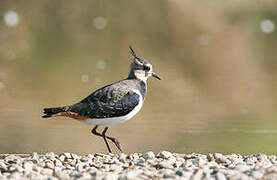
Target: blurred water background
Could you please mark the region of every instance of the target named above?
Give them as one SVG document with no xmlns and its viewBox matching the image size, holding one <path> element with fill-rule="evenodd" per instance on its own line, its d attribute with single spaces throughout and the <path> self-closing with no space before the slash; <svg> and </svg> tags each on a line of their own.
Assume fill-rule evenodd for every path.
<svg viewBox="0 0 277 180">
<path fill-rule="evenodd" d="M 98 88 L 127 76 L 131 57 L 128 51 L 128 45 L 132 45 L 138 54 L 146 58 L 153 64 L 154 69 L 164 80 L 149 79 L 147 99 L 140 113 L 128 122 L 111 128 L 107 133 L 120 139 L 125 153 L 135 152 L 167 150 L 184 153 L 194 152 L 205 153 L 212 152 L 233 153 L 258 153 L 277 154 L 277 102 L 277 60 L 277 34 L 276 30 L 277 16 L 277 2 L 272 0 L 216 1 L 201 0 L 197 1 L 162 0 L 158 1 L 75 1 L 71 0 L 57 1 L 28 1 L 0 0 L 0 153 L 27 153 L 35 151 L 42 153 L 50 151 L 58 152 L 65 151 L 80 153 L 107 152 L 103 139 L 90 134 L 91 127 L 74 120 L 63 118 L 41 119 L 43 107 L 58 106 L 75 103 L 88 95 Z"/>
</svg>

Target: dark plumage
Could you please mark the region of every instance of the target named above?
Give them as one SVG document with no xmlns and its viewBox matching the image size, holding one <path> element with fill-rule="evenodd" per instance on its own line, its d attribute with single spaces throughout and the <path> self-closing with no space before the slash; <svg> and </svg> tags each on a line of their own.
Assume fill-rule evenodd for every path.
<svg viewBox="0 0 277 180">
<path fill-rule="evenodd" d="M 46 118 L 58 115 L 64 116 L 65 114 L 62 112 L 68 112 L 77 113 L 80 117 L 95 118 L 108 118 L 122 116 L 126 115 L 132 111 L 139 103 L 139 96 L 140 96 L 137 92 L 141 93 L 143 99 L 145 99 L 146 91 L 146 84 L 138 80 L 132 81 L 134 80 L 126 79 L 104 87 L 97 90 L 87 97 L 78 103 L 70 106 L 51 108 L 45 108 L 44 111 L 45 115 L 41 117 Z"/>
</svg>

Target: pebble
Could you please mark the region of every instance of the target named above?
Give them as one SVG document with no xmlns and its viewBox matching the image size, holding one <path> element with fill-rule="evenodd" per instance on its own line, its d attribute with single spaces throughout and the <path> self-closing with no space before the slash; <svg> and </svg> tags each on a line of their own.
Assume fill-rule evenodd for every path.
<svg viewBox="0 0 277 180">
<path fill-rule="evenodd" d="M 45 168 L 41 170 L 40 173 L 44 175 L 51 176 L 52 176 L 53 172 L 53 170 L 51 169 Z"/>
<path fill-rule="evenodd" d="M 171 162 L 170 164 L 168 161 L 162 161 L 158 163 L 157 167 L 158 169 L 169 168 L 167 169 L 172 168 Z"/>
<path fill-rule="evenodd" d="M 172 157 L 172 153 L 167 151 L 162 151 L 158 153 L 157 156 L 158 157 L 165 159 L 167 159 L 171 157 Z"/>
<path fill-rule="evenodd" d="M 181 177 L 182 177 L 184 173 L 183 170 L 178 170 L 174 173 L 177 175 Z"/>
<path fill-rule="evenodd" d="M 126 162 L 126 159 L 128 155 L 124 154 L 125 153 L 120 153 L 119 158 L 120 161 L 122 162 Z"/>
<path fill-rule="evenodd" d="M 65 153 L 62 154 L 68 159 L 71 159 L 72 157 L 70 153 L 65 152 Z"/>
<path fill-rule="evenodd" d="M 226 180 L 226 178 L 224 174 L 220 172 L 219 171 L 216 175 L 216 179 L 219 180 Z"/>
<path fill-rule="evenodd" d="M 155 154 L 151 151 L 149 152 L 147 152 L 143 154 L 143 158 L 147 160 L 148 159 L 154 159 L 155 158 Z"/>
<path fill-rule="evenodd" d="M 3 171 L 7 171 L 7 165 L 3 162 L 0 161 L 0 172 Z"/>
<path fill-rule="evenodd" d="M 195 166 L 203 166 L 206 162 L 206 161 L 199 157 L 196 158 L 192 161 Z"/>
<path fill-rule="evenodd" d="M 240 172 L 244 172 L 249 170 L 250 168 L 248 165 L 239 163 L 239 164 L 236 165 L 234 169 L 239 171 Z"/>
<path fill-rule="evenodd" d="M 24 170 L 28 173 L 32 171 L 33 167 L 33 163 L 26 161 L 28 162 L 24 162 L 23 166 Z"/>
<path fill-rule="evenodd" d="M 56 171 L 54 174 L 54 176 L 60 179 L 66 180 L 71 178 L 70 177 L 66 172 L 67 171 Z"/>
<path fill-rule="evenodd" d="M 166 151 L 161 151 L 156 155 L 151 151 L 145 153 L 119 154 L 107 154 L 99 153 L 84 155 L 79 155 L 67 152 L 65 153 L 57 154 L 50 152 L 43 155 L 39 155 L 35 152 L 29 156 L 20 157 L 19 155 L 10 155 L 2 156 L 0 160 L 0 179 L 46 179 L 50 180 L 67 179 L 78 179 L 82 180 L 93 179 L 99 180 L 134 179 L 189 179 L 196 180 L 207 179 L 222 180 L 231 179 L 229 180 L 246 179 L 277 179 L 277 160 L 276 156 L 268 156 L 264 154 L 259 154 L 244 156 L 237 154 L 225 155 L 218 153 L 205 155 L 193 153 L 194 154 L 179 154 Z"/>
<path fill-rule="evenodd" d="M 118 174 L 112 173 L 108 173 L 110 174 L 106 174 L 104 177 L 104 180 L 117 180 L 119 176 Z"/>
<path fill-rule="evenodd" d="M 53 162 L 51 161 L 47 161 L 45 164 L 45 168 L 54 169 L 55 166 Z"/>
<path fill-rule="evenodd" d="M 263 173 L 258 171 L 254 171 L 250 174 L 256 179 L 259 179 L 263 177 Z"/>
<path fill-rule="evenodd" d="M 187 171 L 186 170 L 183 174 L 182 178 L 186 179 L 190 179 L 193 173 L 194 172 Z"/>
<path fill-rule="evenodd" d="M 221 163 L 230 164 L 231 162 L 232 161 L 228 160 L 228 158 L 222 154 L 220 153 L 215 153 L 214 156 L 216 162 Z"/>
<path fill-rule="evenodd" d="M 62 162 L 58 159 L 55 159 L 54 161 L 54 165 L 57 166 L 63 166 Z"/>
<path fill-rule="evenodd" d="M 271 180 L 276 180 L 277 178 L 277 174 L 275 173 L 271 173 L 265 176 L 266 178 L 264 179 Z"/>
</svg>

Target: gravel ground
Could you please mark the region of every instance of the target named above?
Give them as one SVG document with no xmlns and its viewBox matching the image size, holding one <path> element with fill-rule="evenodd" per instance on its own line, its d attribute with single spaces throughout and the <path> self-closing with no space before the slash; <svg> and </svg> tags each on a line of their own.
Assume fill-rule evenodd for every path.
<svg viewBox="0 0 277 180">
<path fill-rule="evenodd" d="M 244 180 L 251 179 L 268 179 L 277 180 L 277 160 L 276 156 L 268 156 L 263 154 L 259 154 L 244 156 L 238 154 L 224 155 L 218 153 L 205 155 L 199 154 L 180 154 L 163 151 L 155 155 L 154 152 L 126 154 L 104 154 L 98 153 L 81 156 L 70 153 L 60 153 L 62 154 L 48 153 L 45 155 L 39 155 L 36 153 L 29 155 L 14 155 L 4 154 L 0 155 L 0 179 L 46 179 L 50 180 L 63 179 L 95 179 L 100 180 L 104 179 L 108 180 L 123 179 L 121 180 L 136 179 L 190 179 L 194 180 L 203 179 L 211 179 L 222 180 L 229 179 L 233 180 L 238 179 Z"/>
</svg>

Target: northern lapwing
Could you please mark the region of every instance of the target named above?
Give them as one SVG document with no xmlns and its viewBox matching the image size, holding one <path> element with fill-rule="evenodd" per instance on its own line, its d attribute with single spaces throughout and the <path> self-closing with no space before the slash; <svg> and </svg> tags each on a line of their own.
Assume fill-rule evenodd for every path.
<svg viewBox="0 0 277 180">
<path fill-rule="evenodd" d="M 129 74 L 127 78 L 114 83 L 103 87 L 97 90 L 81 101 L 75 104 L 67 106 L 51 108 L 44 108 L 44 113 L 43 118 L 46 118 L 58 116 L 63 116 L 72 118 L 80 121 L 90 125 L 95 125 L 95 127 L 90 131 L 95 135 L 103 137 L 108 150 L 111 154 L 111 150 L 107 141 L 107 139 L 111 140 L 121 152 L 122 151 L 121 146 L 119 142 L 116 138 L 112 137 L 106 135 L 107 130 L 112 126 L 126 121 L 132 118 L 136 114 L 138 113 L 142 106 L 146 96 L 147 86 L 146 80 L 152 76 L 160 80 L 160 77 L 152 71 L 152 65 L 145 59 L 137 55 L 130 45 L 129 49 L 133 57 L 131 61 L 130 70 Z M 100 133 L 96 131 L 99 126 L 105 126 L 104 130 Z"/>
</svg>

